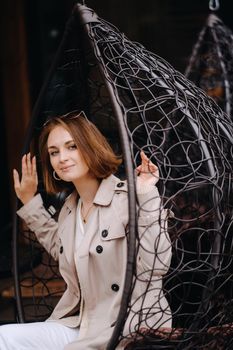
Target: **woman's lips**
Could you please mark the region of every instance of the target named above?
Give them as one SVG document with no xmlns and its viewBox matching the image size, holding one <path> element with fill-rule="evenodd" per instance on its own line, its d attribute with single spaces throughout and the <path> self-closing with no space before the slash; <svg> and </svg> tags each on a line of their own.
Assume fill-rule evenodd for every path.
<svg viewBox="0 0 233 350">
<path fill-rule="evenodd" d="M 63 173 L 64 172 L 69 171 L 70 168 L 74 166 L 72 165 L 68 166 L 67 166 L 60 169 Z"/>
</svg>

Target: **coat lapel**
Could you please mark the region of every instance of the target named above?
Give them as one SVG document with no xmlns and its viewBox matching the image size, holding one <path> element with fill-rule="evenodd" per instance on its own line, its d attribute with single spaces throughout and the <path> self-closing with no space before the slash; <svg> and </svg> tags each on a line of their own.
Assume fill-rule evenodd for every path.
<svg viewBox="0 0 233 350">
<path fill-rule="evenodd" d="M 61 242 L 67 260 L 73 268 L 75 264 L 74 259 L 74 251 L 76 224 L 76 217 L 77 199 L 77 195 L 74 193 L 72 193 L 65 203 L 64 206 L 63 210 L 64 210 L 62 217 L 62 221 L 59 226 L 59 229 L 58 234 L 61 240 Z"/>
<path fill-rule="evenodd" d="M 91 243 L 94 237 L 101 229 L 102 223 L 101 225 L 102 220 L 100 219 L 101 215 L 101 211 L 103 211 L 103 207 L 109 206 L 111 202 L 114 195 L 116 181 L 119 180 L 113 175 L 105 179 L 103 179 L 100 185 L 93 202 L 96 206 L 95 210 L 91 216 L 91 220 L 87 222 L 85 229 L 85 237 L 82 242 L 79 248 L 78 255 L 80 258 L 87 257 L 89 254 Z M 107 229 L 110 227 L 106 224 L 104 227 Z"/>
</svg>

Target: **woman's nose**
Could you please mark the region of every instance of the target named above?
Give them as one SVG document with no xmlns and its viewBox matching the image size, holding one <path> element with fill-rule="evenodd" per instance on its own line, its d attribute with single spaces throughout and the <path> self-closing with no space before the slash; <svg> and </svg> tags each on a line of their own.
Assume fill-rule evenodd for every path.
<svg viewBox="0 0 233 350">
<path fill-rule="evenodd" d="M 68 155 L 66 151 L 67 150 L 61 150 L 60 153 L 60 157 L 59 158 L 60 162 L 63 162 L 67 160 L 68 159 Z"/>
</svg>

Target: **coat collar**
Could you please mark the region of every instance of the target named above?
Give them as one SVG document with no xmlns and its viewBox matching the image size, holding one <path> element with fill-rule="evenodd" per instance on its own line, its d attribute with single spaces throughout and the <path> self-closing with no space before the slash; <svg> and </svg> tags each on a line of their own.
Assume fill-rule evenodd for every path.
<svg viewBox="0 0 233 350">
<path fill-rule="evenodd" d="M 116 190 L 127 190 L 127 186 L 125 182 L 121 181 L 120 179 L 113 175 L 111 175 L 105 179 L 102 180 L 99 187 L 94 199 L 93 203 L 97 205 L 106 206 L 108 206 L 111 202 L 113 197 Z M 65 204 L 68 210 L 71 211 L 75 208 L 76 208 L 78 195 L 76 191 L 73 191 L 67 198 L 65 202 Z M 124 184 L 123 186 L 119 187 L 118 186 L 119 183 Z"/>
<path fill-rule="evenodd" d="M 76 209 L 77 203 L 78 195 L 76 191 L 73 191 L 66 199 L 64 204 L 66 207 L 68 211 L 69 212 L 71 212 L 75 207 Z"/>
<path fill-rule="evenodd" d="M 100 185 L 96 194 L 93 202 L 98 205 L 104 206 L 108 206 L 111 202 L 114 195 L 116 184 L 121 181 L 116 177 L 113 175 L 111 175 L 107 178 L 102 180 L 101 184 Z"/>
</svg>

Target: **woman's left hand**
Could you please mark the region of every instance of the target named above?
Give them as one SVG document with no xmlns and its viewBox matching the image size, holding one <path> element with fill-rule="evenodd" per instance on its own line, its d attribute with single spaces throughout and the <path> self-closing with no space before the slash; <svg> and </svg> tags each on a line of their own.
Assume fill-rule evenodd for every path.
<svg viewBox="0 0 233 350">
<path fill-rule="evenodd" d="M 137 175 L 138 173 L 137 181 L 139 185 L 154 185 L 158 182 L 159 178 L 159 171 L 157 166 L 150 161 L 150 160 L 142 150 L 140 153 L 141 159 L 141 163 L 136 169 Z"/>
</svg>

